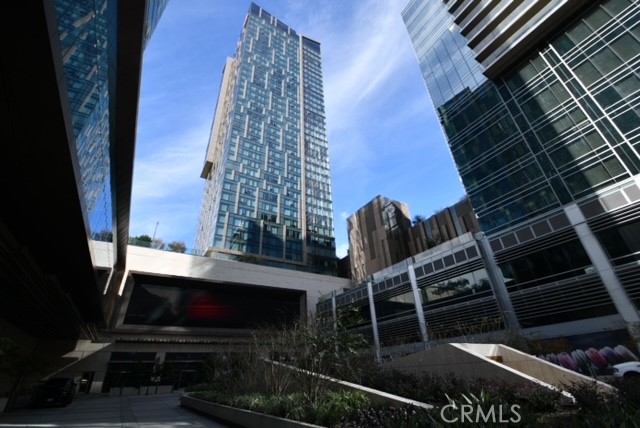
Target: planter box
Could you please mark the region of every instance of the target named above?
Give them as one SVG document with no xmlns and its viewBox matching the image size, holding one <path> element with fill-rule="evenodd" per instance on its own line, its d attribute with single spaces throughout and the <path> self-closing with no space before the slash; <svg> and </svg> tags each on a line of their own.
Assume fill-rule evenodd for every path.
<svg viewBox="0 0 640 428">
<path fill-rule="evenodd" d="M 171 394 L 173 391 L 173 385 L 159 385 L 157 388 L 157 394 Z"/>
<path fill-rule="evenodd" d="M 248 428 L 323 428 L 317 425 L 281 418 L 251 411 L 222 405 L 191 397 L 182 393 L 180 400 L 183 407 L 190 408 L 222 420 Z"/>
<path fill-rule="evenodd" d="M 139 395 L 139 389 L 135 387 L 123 387 L 121 393 L 122 396 Z"/>
</svg>

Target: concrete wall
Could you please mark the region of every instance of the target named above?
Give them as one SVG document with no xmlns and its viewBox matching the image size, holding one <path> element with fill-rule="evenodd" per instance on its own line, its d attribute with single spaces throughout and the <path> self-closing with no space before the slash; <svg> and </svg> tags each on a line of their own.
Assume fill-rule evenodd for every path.
<svg viewBox="0 0 640 428">
<path fill-rule="evenodd" d="M 319 298 L 336 290 L 347 288 L 352 284 L 347 279 L 237 262 L 157 250 L 143 247 L 129 246 L 126 273 L 119 287 L 121 313 L 126 307 L 125 285 L 134 281 L 127 281 L 131 272 L 175 278 L 177 285 L 184 278 L 215 282 L 234 283 L 303 291 L 307 311 L 314 312 Z M 154 352 L 158 355 L 168 352 L 198 352 L 207 353 L 241 347 L 243 342 L 234 342 L 232 330 L 224 337 L 217 338 L 212 329 L 202 328 L 190 328 L 137 326 L 139 329 L 117 328 L 110 332 L 104 343 L 92 343 L 88 341 L 66 344 L 65 350 L 58 353 L 56 366 L 47 375 L 74 377 L 79 381 L 84 372 L 94 372 L 90 393 L 101 392 L 111 352 Z M 112 266 L 112 244 L 92 241 L 92 253 L 96 266 L 108 269 Z M 59 347 L 54 343 L 42 345 L 48 352 Z"/>
<path fill-rule="evenodd" d="M 388 362 L 385 366 L 406 372 L 416 374 L 427 373 L 442 376 L 450 375 L 470 379 L 496 379 L 512 384 L 532 383 L 564 390 L 566 386 L 573 384 L 588 383 L 597 385 L 607 391 L 611 391 L 612 387 L 594 379 L 561 367 L 501 344 L 454 344 L 450 343 L 422 352 L 410 355 Z"/>
<path fill-rule="evenodd" d="M 446 344 L 429 350 L 413 354 L 387 362 L 383 366 L 418 375 L 423 373 L 427 373 L 440 376 L 454 375 L 458 377 L 476 379 L 498 379 L 512 384 L 521 383 L 526 380 L 487 357 L 481 356 L 450 344 Z"/>
<path fill-rule="evenodd" d="M 608 385 L 589 377 L 533 356 L 503 345 L 499 345 L 498 350 L 500 356 L 503 364 L 511 368 L 526 374 L 561 389 L 565 389 L 565 386 L 584 383 L 592 383 L 596 382 L 602 388 L 608 389 Z"/>
<path fill-rule="evenodd" d="M 303 374 L 303 375 L 316 378 L 321 379 L 320 383 L 324 383 L 327 387 L 340 390 L 346 390 L 356 392 L 360 392 L 366 394 L 372 402 L 395 406 L 412 406 L 425 409 L 433 409 L 432 405 L 418 401 L 409 398 L 403 397 L 350 382 L 345 381 L 321 374 L 308 371 L 289 365 L 274 361 L 264 360 L 267 363 Z"/>
<path fill-rule="evenodd" d="M 264 266 L 253 264 L 171 252 L 136 246 L 129 246 L 127 258 L 127 273 L 132 272 L 163 276 L 181 277 L 216 282 L 227 282 L 306 291 L 306 309 L 310 312 L 315 312 L 316 305 L 320 297 L 351 286 L 351 280 L 330 276 Z M 92 241 L 93 251 L 98 266 L 109 267 L 110 243 Z M 122 296 L 124 289 L 124 280 L 119 291 Z"/>
<path fill-rule="evenodd" d="M 192 397 L 188 395 L 182 395 L 180 399 L 182 406 L 189 408 L 221 420 L 231 423 L 235 426 L 240 426 L 248 428 L 321 428 L 320 426 L 293 420 L 276 417 L 243 409 L 226 406 L 206 401 Z"/>
</svg>

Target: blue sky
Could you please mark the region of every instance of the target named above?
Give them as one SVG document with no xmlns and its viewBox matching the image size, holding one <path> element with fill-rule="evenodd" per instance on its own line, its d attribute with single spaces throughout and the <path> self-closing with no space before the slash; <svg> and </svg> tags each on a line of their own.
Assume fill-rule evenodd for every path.
<svg viewBox="0 0 640 428">
<path fill-rule="evenodd" d="M 381 195 L 407 203 L 412 215 L 429 215 L 456 202 L 465 194 L 423 82 L 415 56 L 400 14 L 407 0 L 327 0 L 320 2 L 297 0 L 263 0 L 256 3 L 297 31 L 321 43 L 327 123 L 330 154 L 337 254 L 344 257 L 348 245 L 346 218 L 376 196 Z M 146 48 L 144 57 L 134 172 L 130 236 L 154 235 L 165 242 L 183 241 L 190 249 L 193 245 L 204 183 L 199 175 L 203 164 L 225 59 L 233 55 L 250 2 L 235 0 L 171 0 Z"/>
</svg>

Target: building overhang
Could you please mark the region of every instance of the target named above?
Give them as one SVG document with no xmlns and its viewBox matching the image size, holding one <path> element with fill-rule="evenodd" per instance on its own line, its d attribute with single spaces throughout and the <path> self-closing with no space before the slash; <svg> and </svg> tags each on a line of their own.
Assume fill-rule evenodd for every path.
<svg viewBox="0 0 640 428">
<path fill-rule="evenodd" d="M 495 1 L 484 1 L 444 0 L 449 11 L 460 28 L 462 35 L 468 40 L 468 46 L 475 52 L 475 58 L 482 66 L 487 77 L 493 79 L 527 55 L 542 41 L 549 38 L 562 24 L 571 20 L 581 11 L 592 3 L 587 0 L 554 0 L 501 2 Z"/>
<path fill-rule="evenodd" d="M 103 288 L 96 272 L 82 184 L 57 26 L 55 3 L 48 1 L 29 1 L 3 6 L 0 19 L 2 35 L 0 43 L 0 118 L 3 149 L 0 160 L 3 206 L 0 216 L 0 278 L 4 279 L 0 285 L 0 317 L 37 337 L 74 337 L 89 325 L 104 327 Z M 110 42 L 117 40 L 116 56 L 110 59 L 111 158 L 116 250 L 116 267 L 124 271 L 128 239 L 134 152 L 146 6 L 146 0 L 110 1 Z"/>
<path fill-rule="evenodd" d="M 0 162 L 3 208 L 0 217 L 5 229 L 2 234 L 4 268 L 25 272 L 11 276 L 12 280 L 1 284 L 2 288 L 22 286 L 30 291 L 19 294 L 9 293 L 14 300 L 0 299 L 2 307 L 1 314 L 10 322 L 23 311 L 32 319 L 23 328 L 35 335 L 48 334 L 50 325 L 69 325 L 60 335 L 73 334 L 75 314 L 65 314 L 53 309 L 38 311 L 41 306 L 46 309 L 48 303 L 38 301 L 52 288 L 40 279 L 47 278 L 59 285 L 60 298 L 67 296 L 74 305 L 80 318 L 86 322 L 100 324 L 103 318 L 97 281 L 93 267 L 88 226 L 82 194 L 79 171 L 57 29 L 54 2 L 29 1 L 3 5 L 1 14 L 0 99 L 3 149 Z"/>
<path fill-rule="evenodd" d="M 136 132 L 144 43 L 144 24 L 146 16 L 147 0 L 128 0 L 116 2 L 117 6 L 111 13 L 109 32 L 110 42 L 114 40 L 118 48 L 109 50 L 110 60 L 109 84 L 110 100 L 110 129 L 112 190 L 114 207 L 113 211 L 115 228 L 114 233 L 114 241 L 116 245 L 116 269 L 122 271 L 126 265 L 129 230 Z"/>
</svg>

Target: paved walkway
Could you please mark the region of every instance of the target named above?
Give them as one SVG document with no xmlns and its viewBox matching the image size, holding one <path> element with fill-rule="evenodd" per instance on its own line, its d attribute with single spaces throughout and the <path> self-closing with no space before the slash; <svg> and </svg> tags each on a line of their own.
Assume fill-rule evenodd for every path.
<svg viewBox="0 0 640 428">
<path fill-rule="evenodd" d="M 72 403 L 65 407 L 53 407 L 33 409 L 21 409 L 0 414 L 0 428 L 9 427 L 35 427 L 106 428 L 110 427 L 131 428 L 137 427 L 156 428 L 185 427 L 228 428 L 228 426 L 202 416 L 179 406 L 179 394 L 168 394 L 166 395 L 111 397 L 100 395 L 87 395 L 77 396 Z"/>
</svg>

